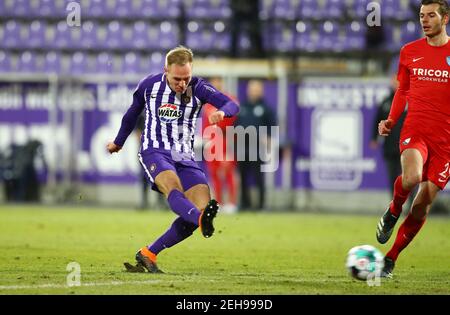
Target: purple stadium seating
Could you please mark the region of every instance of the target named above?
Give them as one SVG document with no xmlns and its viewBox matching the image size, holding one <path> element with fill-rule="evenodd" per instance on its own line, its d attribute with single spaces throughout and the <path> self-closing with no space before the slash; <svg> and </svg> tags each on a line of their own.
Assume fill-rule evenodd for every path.
<svg viewBox="0 0 450 315">
<path fill-rule="evenodd" d="M 105 46 L 106 34 L 106 27 L 100 27 L 96 21 L 84 21 L 81 26 L 81 31 L 77 30 L 73 30 L 72 32 L 80 32 L 81 39 L 73 39 L 74 43 L 76 47 L 80 47 L 84 49 L 102 48 Z"/>
<path fill-rule="evenodd" d="M 49 51 L 45 56 L 44 63 L 44 71 L 48 73 L 60 73 L 62 69 L 62 65 L 61 56 L 58 52 L 53 51 Z"/>
<path fill-rule="evenodd" d="M 296 32 L 295 27 L 290 23 L 276 22 L 263 33 L 265 38 L 264 43 L 265 49 L 270 50 L 274 50 L 281 53 L 292 52 L 295 48 L 295 42 Z"/>
<path fill-rule="evenodd" d="M 38 20 L 34 20 L 29 24 L 27 26 L 27 34 L 25 38 L 23 40 L 24 43 L 26 43 L 27 48 L 38 48 L 43 46 L 47 41 L 46 37 L 47 25 L 45 21 Z"/>
<path fill-rule="evenodd" d="M 322 51 L 341 51 L 343 50 L 340 37 L 339 36 L 339 29 L 340 27 L 338 23 L 329 20 L 325 21 L 320 24 L 319 33 L 320 40 L 318 43 L 318 49 Z"/>
<path fill-rule="evenodd" d="M 108 23 L 107 27 L 107 31 L 105 44 L 105 48 L 110 49 L 116 49 L 121 47 L 123 43 L 123 25 L 116 20 L 113 20 Z"/>
<path fill-rule="evenodd" d="M 114 71 L 114 63 L 113 65 L 114 60 L 110 54 L 106 52 L 101 52 L 101 53 L 97 55 L 96 60 L 95 68 L 97 73 L 102 73 L 106 74 L 113 73 Z"/>
<path fill-rule="evenodd" d="M 122 73 L 140 73 L 142 72 L 141 65 L 141 57 L 135 53 L 133 52 L 128 52 L 123 56 L 122 65 Z"/>
<path fill-rule="evenodd" d="M 367 12 L 367 5 L 373 0 L 356 0 L 353 2 L 353 6 L 349 8 L 350 13 L 353 18 L 358 19 L 365 19 L 367 16 L 369 12 L 368 10 Z"/>
<path fill-rule="evenodd" d="M 149 43 L 147 39 L 148 33 L 149 35 L 149 25 L 145 22 L 141 20 L 133 23 L 132 28 L 132 34 L 133 42 L 132 40 L 133 47 L 138 49 L 147 48 L 149 47 Z"/>
<path fill-rule="evenodd" d="M 87 55 L 83 52 L 77 51 L 79 52 L 76 52 L 71 56 L 70 71 L 71 74 L 83 74 L 89 72 L 88 59 Z"/>
<path fill-rule="evenodd" d="M 12 65 L 11 56 L 9 52 L 7 51 L 0 50 L 0 72 L 8 72 L 12 70 Z"/>
<path fill-rule="evenodd" d="M 16 0 L 14 1 L 5 1 L 4 6 L 4 16 L 7 17 L 26 17 L 30 14 L 31 10 L 31 4 L 32 2 L 28 0 Z"/>
<path fill-rule="evenodd" d="M 54 40 L 51 46 L 51 47 L 59 49 L 66 48 L 72 45 L 73 43 L 71 39 L 71 28 L 67 25 L 66 21 L 61 21 L 56 24 L 55 31 Z"/>
<path fill-rule="evenodd" d="M 321 18 L 320 14 L 319 5 L 317 1 L 313 0 L 302 0 L 298 8 L 298 16 L 302 19 L 319 19 Z"/>
<path fill-rule="evenodd" d="M 29 51 L 23 51 L 19 56 L 18 62 L 17 65 L 17 70 L 20 72 L 26 73 L 30 73 L 39 71 L 40 66 L 39 68 L 37 57 L 33 52 Z"/>
<path fill-rule="evenodd" d="M 108 17 L 112 17 L 116 14 L 114 13 L 115 5 L 114 7 L 115 1 L 101 0 L 81 0 L 81 8 L 83 15 L 89 18 Z"/>
<path fill-rule="evenodd" d="M 4 33 L 2 43 L 3 46 L 7 48 L 23 48 L 24 46 L 21 37 L 21 33 L 22 23 L 18 22 L 14 20 L 10 20 L 6 22 L 4 29 Z"/>
<path fill-rule="evenodd" d="M 345 2 L 341 0 L 326 0 L 322 8 L 321 12 L 321 16 L 326 19 L 337 19 L 342 17 L 346 9 L 345 4 Z"/>
<path fill-rule="evenodd" d="M 180 16 L 180 6 L 181 0 L 142 0 L 140 15 L 141 17 L 152 18 L 176 18 Z"/>
<path fill-rule="evenodd" d="M 365 50 L 365 42 L 366 24 L 358 21 L 353 21 L 346 25 L 345 28 L 344 46 L 344 50 Z"/>
<path fill-rule="evenodd" d="M 150 55 L 151 56 L 146 56 L 143 60 L 142 68 L 140 69 L 139 73 L 147 74 L 148 73 L 158 73 L 163 72 L 164 65 L 165 61 L 164 56 L 161 52 L 155 52 Z"/>
<path fill-rule="evenodd" d="M 66 1 L 62 0 L 39 0 L 39 1 L 36 13 L 38 17 L 63 17 L 67 16 L 66 5 Z"/>
<path fill-rule="evenodd" d="M 275 0 L 271 9 L 271 13 L 274 18 L 281 19 L 294 20 L 296 17 L 296 13 L 299 8 L 298 7 L 298 1 L 292 0 Z"/>
<path fill-rule="evenodd" d="M 160 30 L 159 41 L 159 47 L 166 49 L 172 48 L 178 44 L 179 29 L 175 22 L 169 21 L 162 21 L 159 26 Z"/>
<path fill-rule="evenodd" d="M 200 18 L 206 18 L 223 19 L 231 17 L 231 10 L 229 7 L 229 0 L 193 0 L 190 2 L 183 2 L 186 7 L 186 11 L 187 17 L 191 19 Z"/>
<path fill-rule="evenodd" d="M 411 41 L 417 40 L 421 37 L 422 33 L 421 25 L 415 21 L 409 21 L 404 23 L 401 27 L 400 34 L 401 32 L 400 38 L 401 36 L 401 45 L 403 45 Z"/>
</svg>

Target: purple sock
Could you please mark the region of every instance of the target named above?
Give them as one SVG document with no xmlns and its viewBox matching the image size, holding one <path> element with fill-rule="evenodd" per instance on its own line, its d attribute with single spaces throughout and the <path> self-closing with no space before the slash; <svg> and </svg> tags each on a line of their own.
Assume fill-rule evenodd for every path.
<svg viewBox="0 0 450 315">
<path fill-rule="evenodd" d="M 198 226 L 198 221 L 201 213 L 185 196 L 183 193 L 177 190 L 172 190 L 169 194 L 168 199 L 167 199 L 171 209 L 177 214 L 185 220 L 185 221 L 190 222 Z"/>
<path fill-rule="evenodd" d="M 187 222 L 183 218 L 179 217 L 172 223 L 170 228 L 152 244 L 147 248 L 156 255 L 161 251 L 166 248 L 172 247 L 174 245 L 182 241 L 188 237 L 197 229 L 197 225 Z"/>
</svg>

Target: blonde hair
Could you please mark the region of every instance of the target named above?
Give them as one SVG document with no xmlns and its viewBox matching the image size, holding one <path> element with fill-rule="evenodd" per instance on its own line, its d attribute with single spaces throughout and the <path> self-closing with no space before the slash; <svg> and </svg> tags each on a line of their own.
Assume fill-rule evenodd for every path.
<svg viewBox="0 0 450 315">
<path fill-rule="evenodd" d="M 173 49 L 168 52 L 166 56 L 165 65 L 167 67 L 173 64 L 180 65 L 184 65 L 188 63 L 192 63 L 193 61 L 193 54 L 192 50 L 184 46 L 180 45 Z"/>
</svg>

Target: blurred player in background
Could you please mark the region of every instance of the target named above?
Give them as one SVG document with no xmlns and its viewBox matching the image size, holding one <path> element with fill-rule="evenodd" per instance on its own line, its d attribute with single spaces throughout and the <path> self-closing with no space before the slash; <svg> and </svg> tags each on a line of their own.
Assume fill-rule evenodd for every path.
<svg viewBox="0 0 450 315">
<path fill-rule="evenodd" d="M 207 146 L 213 146 L 216 150 L 221 148 L 223 155 L 223 159 L 219 160 L 215 159 L 211 161 L 207 160 L 205 162 L 214 192 L 214 196 L 225 213 L 234 213 L 237 209 L 237 196 L 236 171 L 237 162 L 236 161 L 233 148 L 228 147 L 230 144 L 227 140 L 227 127 L 232 127 L 237 117 L 229 117 L 216 124 L 211 124 L 209 121 L 209 117 L 216 109 L 212 104 L 206 104 L 203 109 L 202 125 L 203 131 L 202 133 Z M 210 79 L 210 83 L 220 91 L 223 91 L 223 80 L 217 77 Z M 221 133 L 204 133 L 205 129 L 210 127 L 215 126 L 221 129 Z M 226 190 L 228 194 L 227 202 L 224 203 L 223 194 Z M 211 138 L 205 139 L 205 135 L 211 135 L 213 136 Z M 228 95 L 231 99 L 235 100 L 233 96 Z M 217 138 L 221 135 L 220 139 Z"/>
<path fill-rule="evenodd" d="M 377 240 L 383 244 L 388 241 L 402 210 L 402 206 L 415 186 L 419 184 L 419 190 L 408 215 L 400 227 L 393 246 L 386 255 L 382 276 L 391 277 L 397 259 L 400 253 L 412 240 L 424 224 L 432 203 L 440 189 L 444 189 L 449 179 L 450 173 L 450 44 L 446 29 L 449 19 L 449 6 L 446 0 L 422 0 L 420 11 L 420 21 L 425 37 L 407 44 L 401 49 L 398 73 L 399 87 L 396 91 L 388 118 L 379 123 L 379 135 L 388 136 L 398 121 L 408 102 L 408 114 L 401 132 L 400 144 L 402 175 L 397 178 L 394 185 L 394 197 L 385 213 L 382 217 L 377 227 Z"/>
<path fill-rule="evenodd" d="M 135 126 L 140 113 L 145 109 L 145 128 L 141 138 L 142 142 L 138 156 L 143 167 L 154 190 L 164 194 L 170 207 L 178 216 L 168 230 L 153 243 L 140 249 L 136 254 L 136 266 L 124 262 L 127 271 L 139 272 L 162 273 L 156 264 L 158 254 L 163 250 L 171 247 L 189 237 L 199 227 L 204 237 L 208 238 L 213 235 L 214 229 L 213 222 L 218 210 L 218 203 L 210 198 L 210 192 L 205 175 L 194 159 L 193 143 L 196 121 L 203 104 L 210 103 L 218 109 L 209 116 L 209 123 L 218 123 L 226 117 L 232 117 L 240 111 L 238 105 L 201 78 L 192 76 L 193 52 L 182 45 L 167 52 L 164 73 L 149 75 L 140 81 L 133 95 L 133 102 L 123 117 L 120 129 L 114 141 L 107 144 L 107 148 L 110 153 L 119 152 Z"/>
</svg>

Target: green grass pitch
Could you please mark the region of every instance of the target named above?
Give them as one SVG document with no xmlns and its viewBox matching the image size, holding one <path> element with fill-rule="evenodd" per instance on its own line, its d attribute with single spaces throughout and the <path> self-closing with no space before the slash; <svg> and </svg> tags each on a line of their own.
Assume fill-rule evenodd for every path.
<svg viewBox="0 0 450 315">
<path fill-rule="evenodd" d="M 379 286 L 368 286 L 365 282 L 353 280 L 347 273 L 344 263 L 348 250 L 355 245 L 372 244 L 385 253 L 393 242 L 395 233 L 387 245 L 376 244 L 375 231 L 379 216 L 299 213 L 245 213 L 233 215 L 220 214 L 216 220 L 216 233 L 211 239 L 204 239 L 197 230 L 191 238 L 159 254 L 159 266 L 166 274 L 132 274 L 124 272 L 123 261 L 134 262 L 134 253 L 138 248 L 151 242 L 168 228 L 176 215 L 168 211 L 149 211 L 145 212 L 64 207 L 60 209 L 55 207 L 0 206 L 0 294 L 221 294 L 287 294 L 450 294 L 450 218 L 430 217 L 421 232 L 400 257 L 397 263 L 394 280 L 383 280 Z M 69 273 L 66 269 L 69 262 L 78 262 L 81 267 L 81 287 L 66 287 L 66 279 Z"/>
</svg>

